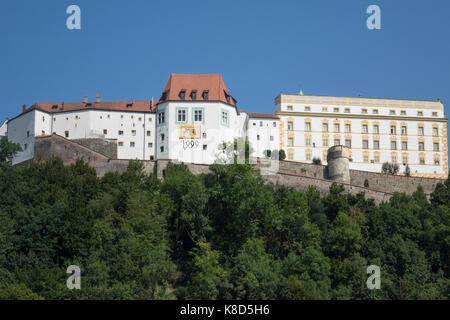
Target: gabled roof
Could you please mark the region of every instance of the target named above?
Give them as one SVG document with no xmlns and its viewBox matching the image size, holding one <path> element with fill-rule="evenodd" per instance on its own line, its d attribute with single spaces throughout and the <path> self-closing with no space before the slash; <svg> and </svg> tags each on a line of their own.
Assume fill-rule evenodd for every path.
<svg viewBox="0 0 450 320">
<path fill-rule="evenodd" d="M 236 101 L 229 92 L 221 75 L 219 74 L 201 74 L 197 75 L 191 74 L 171 74 L 160 99 L 159 103 L 167 101 L 220 101 L 236 107 Z M 203 94 L 205 91 L 208 95 L 207 99 L 204 99 Z M 192 94 L 194 91 L 197 95 L 195 100 Z M 184 99 L 182 99 L 182 95 L 179 94 L 184 91 Z"/>
<path fill-rule="evenodd" d="M 75 111 L 91 109 L 100 110 L 110 111 L 151 112 L 155 112 L 155 101 L 152 106 L 152 100 L 146 100 L 144 101 L 122 101 L 100 102 L 77 102 L 67 103 L 63 102 L 57 103 L 37 103 L 33 105 L 22 113 L 26 113 L 35 109 L 47 112 L 48 113 L 55 113 L 71 111 Z"/>
</svg>

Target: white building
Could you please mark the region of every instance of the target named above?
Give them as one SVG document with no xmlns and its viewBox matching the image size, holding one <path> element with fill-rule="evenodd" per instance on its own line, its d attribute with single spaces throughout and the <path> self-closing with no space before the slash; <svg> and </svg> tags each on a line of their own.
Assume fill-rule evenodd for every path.
<svg viewBox="0 0 450 320">
<path fill-rule="evenodd" d="M 326 163 L 326 154 L 329 147 L 335 145 L 345 145 L 351 148 L 351 156 L 350 169 L 376 172 L 380 172 L 383 162 L 398 163 L 400 166 L 400 173 L 404 172 L 407 164 L 410 168 L 412 176 L 446 178 L 448 174 L 447 118 L 445 117 L 443 104 L 439 101 L 422 101 L 358 98 L 307 96 L 279 94 L 275 100 L 275 107 L 276 113 L 280 118 L 280 145 L 286 152 L 288 161 L 310 162 L 315 158 L 321 159 L 322 163 Z"/>
<path fill-rule="evenodd" d="M 266 150 L 276 151 L 284 149 L 288 161 L 311 162 L 317 157 L 326 165 L 327 149 L 334 145 L 345 145 L 351 148 L 350 169 L 379 172 L 384 162 L 399 163 L 401 174 L 408 165 L 413 176 L 446 178 L 448 174 L 447 120 L 442 102 L 381 99 L 309 96 L 280 94 L 275 100 L 275 114 L 249 113 L 238 109 L 220 74 L 199 75 L 171 74 L 159 101 L 140 101 L 100 102 L 99 95 L 93 103 L 85 97 L 84 102 L 70 103 L 37 103 L 26 110 L 25 105 L 20 115 L 2 124 L 0 134 L 6 134 L 10 140 L 21 145 L 23 150 L 13 160 L 13 164 L 32 159 L 34 155 L 35 137 L 54 133 L 68 139 L 81 139 L 100 138 L 117 143 L 117 158 L 146 160 L 167 159 L 200 164 L 211 164 L 217 160 L 219 147 L 223 142 L 232 142 L 237 138 L 247 138 L 253 150 L 252 156 L 263 157 Z"/>
<path fill-rule="evenodd" d="M 212 164 L 217 160 L 217 152 L 221 143 L 226 142 L 233 142 L 235 138 L 243 136 L 245 131 L 246 115 L 240 113 L 236 106 L 236 101 L 229 92 L 220 74 L 203 75 L 172 74 L 156 107 L 157 129 L 157 148 L 156 153 L 158 159 L 168 159 L 191 163 Z"/>
<path fill-rule="evenodd" d="M 251 156 L 258 157 L 264 157 L 266 154 L 266 150 L 274 151 L 278 152 L 280 149 L 280 120 L 279 116 L 273 114 L 255 113 L 247 113 L 248 116 L 247 131 L 248 140 L 253 150 Z"/>
<path fill-rule="evenodd" d="M 88 102 L 86 97 L 83 103 L 38 103 L 23 111 L 20 115 L 8 121 L 8 139 L 21 145 L 23 151 L 17 154 L 11 163 L 15 164 L 34 158 L 35 136 L 56 134 L 71 140 L 76 139 L 103 138 L 110 140 L 117 140 L 118 159 L 130 159 L 153 160 L 155 155 L 155 142 L 154 138 L 155 132 L 155 115 L 152 101 L 101 102 L 98 96 L 95 102 Z"/>
</svg>

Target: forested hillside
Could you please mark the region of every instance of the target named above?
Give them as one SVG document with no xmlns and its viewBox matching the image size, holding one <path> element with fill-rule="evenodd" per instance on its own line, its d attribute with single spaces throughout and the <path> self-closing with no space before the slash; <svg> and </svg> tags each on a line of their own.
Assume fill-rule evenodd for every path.
<svg viewBox="0 0 450 320">
<path fill-rule="evenodd" d="M 132 161 L 125 174 L 110 173 L 101 178 L 81 160 L 66 168 L 60 159 L 55 158 L 47 163 L 13 167 L 3 161 L 0 168 L 0 299 L 450 299 L 450 180 L 438 185 L 429 202 L 420 188 L 413 195 L 395 194 L 389 202 L 377 206 L 363 195 L 351 196 L 344 194 L 340 185 L 333 185 L 328 196 L 323 197 L 314 188 L 305 193 L 281 186 L 266 185 L 260 177 L 254 177 L 249 165 L 212 165 L 212 174 L 195 176 L 183 165 L 169 165 L 163 182 L 143 173 L 141 163 Z M 381 267 L 381 290 L 368 290 L 366 269 L 371 263 Z M 69 290 L 66 286 L 68 265 L 78 265 L 81 269 L 81 290 Z"/>
</svg>

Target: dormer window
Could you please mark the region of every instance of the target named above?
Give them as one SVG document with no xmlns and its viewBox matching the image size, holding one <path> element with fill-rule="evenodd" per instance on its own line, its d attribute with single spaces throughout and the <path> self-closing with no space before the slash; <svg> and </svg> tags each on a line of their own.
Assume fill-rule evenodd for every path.
<svg viewBox="0 0 450 320">
<path fill-rule="evenodd" d="M 185 90 L 181 90 L 179 93 L 179 97 L 181 100 L 185 100 L 185 96 L 186 92 Z"/>
<path fill-rule="evenodd" d="M 230 96 L 224 89 L 224 93 L 226 98 L 227 103 L 230 103 Z"/>
<path fill-rule="evenodd" d="M 168 91 L 166 91 L 164 92 L 163 93 L 161 97 L 161 100 L 164 101 L 167 99 Z"/>
<path fill-rule="evenodd" d="M 204 90 L 202 94 L 203 101 L 204 100 L 208 100 L 209 96 L 209 92 L 208 90 Z"/>
<path fill-rule="evenodd" d="M 53 105 L 52 108 L 53 110 L 58 109 L 58 105 Z"/>
<path fill-rule="evenodd" d="M 127 104 L 126 107 L 128 108 L 132 108 L 132 104 Z"/>
<path fill-rule="evenodd" d="M 197 90 L 192 90 L 190 96 L 192 100 L 196 100 L 197 98 Z"/>
</svg>

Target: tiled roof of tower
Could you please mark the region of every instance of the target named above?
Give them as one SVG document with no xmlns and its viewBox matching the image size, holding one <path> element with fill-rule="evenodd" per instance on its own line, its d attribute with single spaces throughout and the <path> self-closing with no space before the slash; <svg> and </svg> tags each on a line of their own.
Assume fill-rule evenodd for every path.
<svg viewBox="0 0 450 320">
<path fill-rule="evenodd" d="M 153 106 L 151 100 L 147 100 L 143 101 L 127 101 L 93 102 L 75 102 L 69 103 L 65 102 L 55 103 L 37 103 L 33 105 L 21 113 L 25 113 L 36 109 L 50 113 L 54 113 L 92 109 L 110 111 L 150 112 L 155 112 L 155 106 L 158 101 L 153 101 Z"/>
<path fill-rule="evenodd" d="M 167 101 L 220 101 L 231 105 L 236 106 L 236 101 L 229 92 L 221 75 L 219 74 L 201 74 L 197 75 L 191 74 L 171 74 L 169 79 L 161 96 L 159 103 Z M 207 96 L 203 97 L 205 92 L 207 92 Z"/>
<path fill-rule="evenodd" d="M 279 119 L 279 116 L 274 114 L 260 113 L 250 113 L 246 112 L 243 110 L 240 111 L 248 114 L 249 118 L 264 118 L 275 119 Z"/>
</svg>

